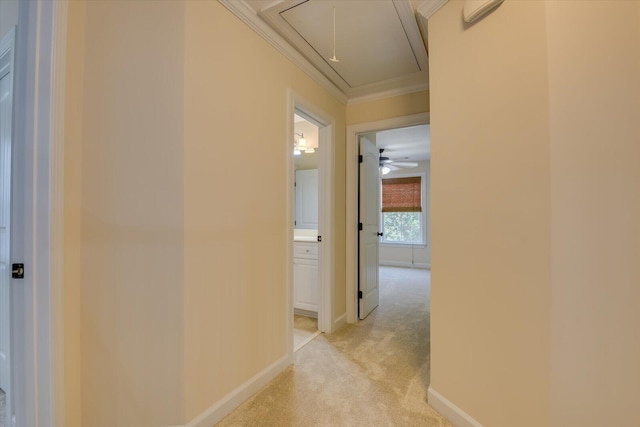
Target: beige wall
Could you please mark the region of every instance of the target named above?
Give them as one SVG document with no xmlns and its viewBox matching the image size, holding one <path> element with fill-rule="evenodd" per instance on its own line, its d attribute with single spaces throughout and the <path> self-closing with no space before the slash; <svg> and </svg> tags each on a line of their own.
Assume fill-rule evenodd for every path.
<svg viewBox="0 0 640 427">
<path fill-rule="evenodd" d="M 563 426 L 640 425 L 635 399 L 640 393 L 640 360 L 639 305 L 640 202 L 638 195 L 640 145 L 640 2 L 577 1 L 573 2 L 507 2 L 475 25 L 464 27 L 460 18 L 461 2 L 450 2 L 429 21 L 432 118 L 433 277 L 432 294 L 432 387 L 486 426 Z"/>
<path fill-rule="evenodd" d="M 81 325 L 82 321 L 81 310 L 81 271 L 82 217 L 81 213 L 82 155 L 83 151 L 82 136 L 83 81 L 84 61 L 84 1 L 69 2 L 67 29 L 66 71 L 65 116 L 65 129 L 64 166 L 65 170 L 64 193 L 64 345 L 65 427 L 81 427 L 81 405 L 82 401 L 81 384 Z"/>
<path fill-rule="evenodd" d="M 549 425 L 550 384 L 551 297 L 550 274 L 550 177 L 545 17 L 545 3 L 537 1 L 506 1 L 493 13 L 475 25 L 464 28 L 462 18 L 462 1 L 450 1 L 429 20 L 430 57 L 432 178 L 432 254 L 431 387 L 487 427 L 537 427 Z"/>
<path fill-rule="evenodd" d="M 553 321 L 551 370 L 552 374 L 552 424 L 557 427 L 568 426 L 595 427 L 605 425 L 640 425 L 637 398 L 640 394 L 640 219 L 640 68 L 640 2 L 634 1 L 587 1 L 549 2 L 547 6 L 550 102 L 553 256 L 552 282 L 553 286 L 552 317 Z"/>
<path fill-rule="evenodd" d="M 287 89 L 291 88 L 336 119 L 336 172 L 335 201 L 336 239 L 335 314 L 344 314 L 344 169 L 345 107 L 315 83 L 217 2 L 191 1 L 187 3 L 185 54 L 185 307 L 185 359 L 187 420 L 194 417 L 269 365 L 287 354 L 286 272 L 290 261 L 286 257 L 287 237 L 287 167 L 285 153 L 292 148 L 287 144 Z M 252 174 L 238 174 L 237 160 L 242 158 L 243 170 L 251 170 Z"/>
<path fill-rule="evenodd" d="M 0 0 L 0 39 L 18 23 L 18 10 L 19 0 Z"/>
<path fill-rule="evenodd" d="M 183 88 L 185 3 L 169 1 L 141 2 L 90 2 L 85 3 L 84 100 L 82 155 L 81 229 L 82 261 L 81 318 L 82 425 L 96 427 L 177 425 L 184 423 L 184 251 L 183 247 L 184 205 L 184 127 Z"/>
<path fill-rule="evenodd" d="M 376 121 L 409 115 L 428 112 L 429 110 L 429 91 L 422 91 L 379 100 L 362 103 L 351 104 L 347 106 L 347 125 L 351 125 Z"/>
</svg>

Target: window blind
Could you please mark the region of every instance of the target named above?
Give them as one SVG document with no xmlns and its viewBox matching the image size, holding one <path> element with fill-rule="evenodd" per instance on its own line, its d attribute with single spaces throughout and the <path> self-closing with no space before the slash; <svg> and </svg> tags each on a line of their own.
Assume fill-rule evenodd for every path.
<svg viewBox="0 0 640 427">
<path fill-rule="evenodd" d="M 382 180 L 382 212 L 421 212 L 421 176 L 416 177 L 398 178 L 390 178 Z"/>
</svg>

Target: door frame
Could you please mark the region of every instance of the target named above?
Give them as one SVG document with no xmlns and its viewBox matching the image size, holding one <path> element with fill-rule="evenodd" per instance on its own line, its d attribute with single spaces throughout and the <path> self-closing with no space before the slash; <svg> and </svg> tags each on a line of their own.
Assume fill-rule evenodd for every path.
<svg viewBox="0 0 640 427">
<path fill-rule="evenodd" d="M 4 35 L 0 35 L 0 59 L 8 57 L 8 71 L 5 75 L 9 79 L 10 87 L 10 91 L 9 98 L 12 111 L 11 116 L 11 148 L 9 152 L 9 156 L 13 156 L 12 151 L 14 143 L 13 130 L 13 107 L 15 103 L 14 90 L 15 92 L 15 36 L 16 30 L 14 26 L 9 32 Z M 11 306 L 12 290 L 12 279 L 8 277 L 8 291 L 7 300 L 9 313 L 7 317 L 8 325 L 2 325 L 2 329 L 7 328 L 7 351 L 8 377 L 6 387 L 3 391 L 5 392 L 5 402 L 7 416 L 12 413 L 13 403 L 13 362 L 12 327 L 13 323 Z M 9 224 L 8 231 L 9 245 L 11 244 L 11 214 L 11 204 L 9 199 Z M 11 172 L 9 172 L 9 188 L 11 188 Z M 2 70 L 0 66 L 0 81 L 3 77 Z M 10 275 L 8 267 L 3 274 Z M 9 253 L 9 258 L 8 263 L 11 264 L 11 254 Z M 9 198 L 12 196 L 9 191 Z M 11 247 L 9 246 L 9 252 Z"/>
<path fill-rule="evenodd" d="M 16 418 L 16 427 L 44 427 L 65 425 L 64 406 L 63 274 L 64 224 L 63 208 L 64 164 L 64 107 L 68 0 L 35 0 L 20 3 L 16 39 L 14 102 L 14 146 L 12 172 L 12 239 L 11 252 L 12 262 L 25 262 L 24 279 L 12 282 L 13 370 L 14 411 Z"/>
<path fill-rule="evenodd" d="M 286 256 L 287 308 L 286 317 L 289 354 L 293 355 L 293 243 L 294 205 L 294 184 L 295 180 L 293 151 L 294 143 L 294 113 L 299 111 L 319 127 L 319 144 L 321 148 L 318 155 L 319 165 L 319 217 L 318 232 L 322 239 L 318 253 L 319 287 L 318 328 L 321 332 L 330 333 L 334 330 L 333 319 L 334 281 L 335 274 L 334 259 L 334 241 L 333 194 L 335 170 L 334 156 L 335 126 L 335 119 L 291 89 L 288 89 L 286 162 L 287 166 L 287 209 Z"/>
<path fill-rule="evenodd" d="M 347 126 L 346 137 L 346 257 L 346 297 L 347 323 L 356 323 L 358 319 L 358 199 L 359 195 L 358 180 L 359 165 L 358 160 L 358 136 L 362 134 L 430 123 L 430 113 L 425 113 L 410 115 Z"/>
</svg>

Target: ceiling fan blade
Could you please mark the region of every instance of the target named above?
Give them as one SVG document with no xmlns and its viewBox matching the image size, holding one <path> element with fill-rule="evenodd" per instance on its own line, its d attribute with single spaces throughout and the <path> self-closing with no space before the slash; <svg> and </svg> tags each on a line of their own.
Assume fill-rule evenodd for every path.
<svg viewBox="0 0 640 427">
<path fill-rule="evenodd" d="M 395 167 L 407 169 L 408 168 L 414 168 L 418 166 L 418 163 L 416 162 L 395 162 L 395 161 L 392 163 Z"/>
<path fill-rule="evenodd" d="M 401 169 L 401 168 L 396 167 L 394 164 L 387 164 L 389 165 L 385 165 L 390 169 L 390 171 L 394 172 L 392 171 L 397 171 Z"/>
</svg>

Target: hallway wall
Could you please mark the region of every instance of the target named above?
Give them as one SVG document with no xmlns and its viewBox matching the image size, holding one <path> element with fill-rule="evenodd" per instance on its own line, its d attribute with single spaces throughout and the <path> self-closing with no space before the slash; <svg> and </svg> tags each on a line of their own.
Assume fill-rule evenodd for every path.
<svg viewBox="0 0 640 427">
<path fill-rule="evenodd" d="M 640 413 L 637 409 L 637 398 L 640 394 L 640 206 L 640 58 L 640 2 L 585 1 L 549 2 L 547 6 L 551 120 L 552 240 L 553 325 L 551 362 L 552 382 L 552 423 L 553 427 L 574 426 L 595 427 L 605 425 L 640 425 Z"/>
<path fill-rule="evenodd" d="M 373 101 L 351 104 L 347 105 L 346 116 L 347 125 L 351 125 L 376 121 L 392 118 L 421 113 L 429 112 L 429 91 L 422 91 Z"/>
<path fill-rule="evenodd" d="M 432 246 L 431 387 L 487 427 L 536 427 L 549 426 L 551 326 L 551 252 L 549 126 L 549 113 L 545 1 L 508 1 L 475 25 L 467 26 L 462 21 L 463 1 L 450 1 L 429 20 L 431 90 L 431 157 Z"/>
<path fill-rule="evenodd" d="M 335 278 L 334 320 L 345 312 L 345 183 L 345 107 L 216 1 L 78 2 L 69 5 L 65 163 L 65 380 L 68 425 L 155 427 L 186 424 L 277 361 L 287 357 L 286 315 L 287 236 L 286 175 L 288 87 L 335 118 L 334 258 Z M 251 174 L 237 175 L 238 158 Z"/>
<path fill-rule="evenodd" d="M 179 425 L 185 421 L 184 400 L 184 181 L 183 151 L 184 147 L 184 56 L 185 6 L 183 2 L 162 1 L 136 2 L 86 1 L 84 16 L 84 86 L 82 116 L 74 118 L 82 121 L 81 200 L 81 319 L 82 425 L 96 427 L 130 426 L 143 427 Z"/>
<path fill-rule="evenodd" d="M 293 149 L 287 145 L 287 87 L 336 118 L 335 135 L 335 268 L 334 319 L 345 312 L 344 232 L 345 168 L 345 106 L 318 85 L 218 2 L 189 1 L 186 8 L 185 69 L 185 306 L 185 360 L 187 419 L 190 419 L 287 354 L 287 337 L 283 329 L 290 316 L 286 314 L 286 276 L 291 260 L 286 256 L 287 240 L 287 174 L 286 153 Z M 252 173 L 238 173 L 238 161 L 243 169 Z"/>
<path fill-rule="evenodd" d="M 638 195 L 640 145 L 640 2 L 583 1 L 507 2 L 472 26 L 461 22 L 462 1 L 450 1 L 429 20 L 432 120 L 433 279 L 432 288 L 432 387 L 484 426 L 563 426 L 640 425 L 635 397 L 640 393 L 640 330 L 640 268 L 637 263 L 640 252 L 640 203 Z"/>
</svg>

